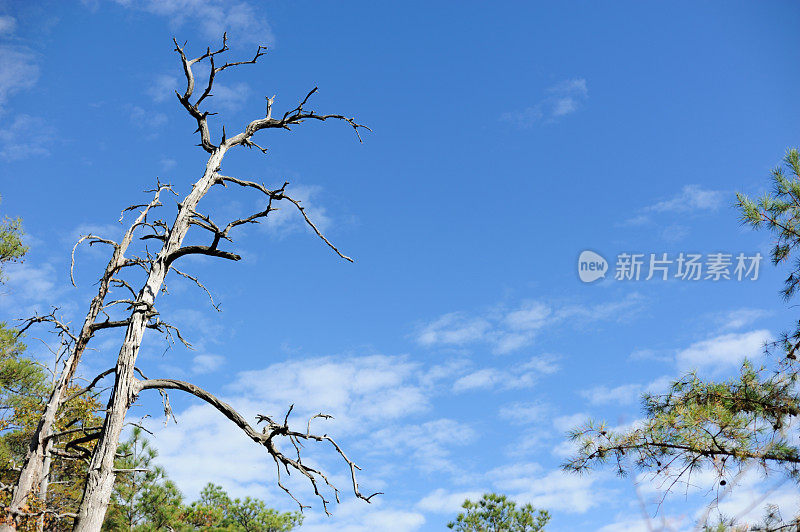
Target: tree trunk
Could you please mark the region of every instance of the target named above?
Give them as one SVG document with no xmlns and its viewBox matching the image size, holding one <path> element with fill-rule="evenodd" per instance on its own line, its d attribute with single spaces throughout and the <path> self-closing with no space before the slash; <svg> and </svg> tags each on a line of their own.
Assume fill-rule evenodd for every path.
<svg viewBox="0 0 800 532">
<path fill-rule="evenodd" d="M 103 307 L 112 279 L 122 266 L 125 259 L 124 255 L 130 245 L 134 230 L 143 219 L 150 208 L 158 204 L 161 187 L 156 190 L 154 199 L 140 214 L 126 232 L 120 243 L 114 245 L 114 251 L 101 278 L 98 292 L 92 300 L 82 328 L 68 357 L 64 364 L 64 368 L 56 380 L 36 429 L 32 435 L 24 461 L 7 510 L 7 520 L 0 525 L 0 532 L 8 532 L 17 529 L 12 516 L 23 508 L 28 497 L 38 483 L 42 482 L 44 477 L 43 472 L 45 461 L 49 459 L 50 440 L 60 407 L 67 398 L 66 393 L 72 381 L 83 353 L 94 333 L 96 320 Z"/>
<path fill-rule="evenodd" d="M 113 394 L 109 401 L 104 425 L 90 463 L 86 486 L 73 531 L 78 532 L 98 532 L 101 528 L 110 499 L 115 478 L 114 463 L 121 432 L 123 428 L 127 411 L 136 398 L 137 389 L 135 385 L 134 367 L 148 321 L 147 314 L 151 308 L 168 272 L 173 253 L 179 250 L 188 230 L 190 220 L 199 202 L 215 182 L 215 177 L 228 146 L 223 143 L 209 158 L 203 177 L 193 185 L 193 189 L 180 204 L 179 211 L 166 240 L 150 269 L 146 283 L 139 293 L 118 357 Z"/>
<path fill-rule="evenodd" d="M 48 441 L 45 447 L 45 456 L 42 469 L 42 478 L 39 487 L 39 498 L 46 509 L 47 498 L 49 485 L 49 478 L 52 458 L 50 452 L 52 445 L 52 441 Z M 45 515 L 43 512 L 37 519 L 36 528 L 37 532 L 44 532 L 45 519 Z"/>
<path fill-rule="evenodd" d="M 64 369 L 59 376 L 53 388 L 40 421 L 32 436 L 20 474 L 12 496 L 8 511 L 10 515 L 22 509 L 28 497 L 38 483 L 42 482 L 44 477 L 43 473 L 45 462 L 49 460 L 49 441 L 53 431 L 59 409 L 65 398 L 65 394 L 74 375 L 81 357 L 93 333 L 92 328 L 101 309 L 105 298 L 108 292 L 111 275 L 103 277 L 98 293 L 92 301 L 89 312 L 73 349 L 66 361 Z M 16 529 L 13 523 L 7 522 L 0 526 L 0 532 L 12 531 Z M 112 261 L 116 263 L 118 254 L 116 250 Z"/>
</svg>

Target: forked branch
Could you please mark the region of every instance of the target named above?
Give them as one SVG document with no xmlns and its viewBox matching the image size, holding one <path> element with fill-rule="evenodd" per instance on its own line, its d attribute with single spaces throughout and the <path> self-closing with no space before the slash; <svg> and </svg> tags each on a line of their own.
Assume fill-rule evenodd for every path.
<svg viewBox="0 0 800 532">
<path fill-rule="evenodd" d="M 304 464 L 300 455 L 300 441 L 329 442 L 340 456 L 349 465 L 353 492 L 357 498 L 370 502 L 379 492 L 366 496 L 360 492 L 355 472 L 360 469 L 343 451 L 336 441 L 326 434 L 320 435 L 310 432 L 310 421 L 318 417 L 330 420 L 331 416 L 319 414 L 310 418 L 306 432 L 293 431 L 287 423 L 292 407 L 288 411 L 282 423 L 276 423 L 270 417 L 259 415 L 257 419 L 258 423 L 267 422 L 261 433 L 254 429 L 233 407 L 202 388 L 188 382 L 172 379 L 147 379 L 137 381 L 134 388 L 135 394 L 147 389 L 156 389 L 160 391 L 171 389 L 180 390 L 198 397 L 212 406 L 240 428 L 253 441 L 265 447 L 275 462 L 278 469 L 278 485 L 297 502 L 301 511 L 308 506 L 302 504 L 280 481 L 281 468 L 289 474 L 293 471 L 299 472 L 307 478 L 311 484 L 315 494 L 321 501 L 326 514 L 330 514 L 328 510 L 329 501 L 320 490 L 320 482 L 332 489 L 336 502 L 339 502 L 339 491 L 320 470 Z M 296 452 L 296 458 L 291 458 L 280 451 L 276 445 L 275 438 L 282 437 L 289 440 Z"/>
</svg>

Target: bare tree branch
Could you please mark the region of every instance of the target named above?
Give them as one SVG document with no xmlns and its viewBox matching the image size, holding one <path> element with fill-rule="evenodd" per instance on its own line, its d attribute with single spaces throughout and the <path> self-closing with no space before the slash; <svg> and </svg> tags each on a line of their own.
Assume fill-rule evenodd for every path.
<svg viewBox="0 0 800 532">
<path fill-rule="evenodd" d="M 280 467 L 283 466 L 288 472 L 290 468 L 303 474 L 310 482 L 315 493 L 322 502 L 325 512 L 329 515 L 328 506 L 329 502 L 319 489 L 318 483 L 320 480 L 334 492 L 335 500 L 339 502 L 339 491 L 328 479 L 324 473 L 303 463 L 299 455 L 299 448 L 295 445 L 298 455 L 297 459 L 293 459 L 280 452 L 273 441 L 277 437 L 286 437 L 294 445 L 298 440 L 328 441 L 350 468 L 352 488 L 356 497 L 368 502 L 380 492 L 365 496 L 360 492 L 355 472 L 360 469 L 343 451 L 339 445 L 328 434 L 318 435 L 310 432 L 310 419 L 307 432 L 298 432 L 289 428 L 288 421 L 293 405 L 287 413 L 282 424 L 275 423 L 271 418 L 261 415 L 257 416 L 258 423 L 267 422 L 262 432 L 257 432 L 232 406 L 196 385 L 183 381 L 172 379 L 147 379 L 136 382 L 132 393 L 137 394 L 146 389 L 177 389 L 196 396 L 209 404 L 235 424 L 256 443 L 265 447 L 278 466 L 279 485 L 285 491 L 299 504 L 301 511 L 307 507 L 300 503 L 289 490 L 280 483 Z M 331 419 L 329 415 L 318 414 L 311 418 L 320 418 Z"/>
<path fill-rule="evenodd" d="M 285 193 L 285 189 L 289 183 L 285 182 L 281 188 L 276 190 L 267 189 L 264 185 L 254 182 L 217 174 L 218 183 L 230 182 L 243 187 L 256 189 L 264 194 L 270 199 L 267 208 L 263 211 L 255 214 L 248 218 L 231 222 L 230 227 L 236 226 L 231 224 L 249 223 L 260 217 L 266 217 L 272 209 L 271 204 L 273 200 L 287 200 L 295 206 L 303 217 L 306 223 L 325 244 L 335 252 L 340 257 L 350 262 L 354 262 L 352 258 L 343 254 L 338 248 L 329 241 L 308 216 L 304 208 L 300 205 L 300 201 L 294 199 Z M 227 227 L 225 232 L 227 235 Z"/>
</svg>

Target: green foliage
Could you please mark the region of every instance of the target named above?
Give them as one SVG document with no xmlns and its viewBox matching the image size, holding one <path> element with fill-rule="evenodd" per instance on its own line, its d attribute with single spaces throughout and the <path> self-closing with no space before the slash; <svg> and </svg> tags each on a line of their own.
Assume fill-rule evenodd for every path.
<svg viewBox="0 0 800 532">
<path fill-rule="evenodd" d="M 158 454 L 145 437 L 138 427 L 132 431 L 128 440 L 120 444 L 115 467 L 121 471 L 117 476 L 110 505 L 103 525 L 103 530 L 149 532 L 168 530 L 186 532 L 194 531 L 239 532 L 286 532 L 302 524 L 302 515 L 292 512 L 282 513 L 267 507 L 263 501 L 249 497 L 232 500 L 220 486 L 210 483 L 202 490 L 200 499 L 189 506 L 184 506 L 182 496 L 177 488 L 167 477 L 163 469 L 153 464 Z"/>
<path fill-rule="evenodd" d="M 17 261 L 22 259 L 28 249 L 22 242 L 23 232 L 20 218 L 12 219 L 6 217 L 0 220 L 0 280 L 2 280 L 2 264 L 11 261 Z"/>
<path fill-rule="evenodd" d="M 473 502 L 468 499 L 462 504 L 463 512 L 459 514 L 454 522 L 447 523 L 448 528 L 462 532 L 535 532 L 543 530 L 550 519 L 549 513 L 544 510 L 537 511 L 530 503 L 518 508 L 514 501 L 509 500 L 506 496 L 493 493 L 487 493 L 482 496 L 481 500 Z"/>
<path fill-rule="evenodd" d="M 756 461 L 769 468 L 781 470 L 791 476 L 797 476 L 800 454 L 784 430 L 790 416 L 800 414 L 800 402 L 792 381 L 754 369 L 746 360 L 737 377 L 721 382 L 707 382 L 690 373 L 674 383 L 665 395 L 647 395 L 642 398 L 646 419 L 634 430 L 614 432 L 603 423 L 590 422 L 572 432 L 570 437 L 579 444 L 579 454 L 564 465 L 566 469 L 579 472 L 612 459 L 618 473 L 624 476 L 628 463 L 637 468 L 676 477 L 690 474 L 696 470 L 707 468 L 717 471 L 721 480 L 732 476 L 748 463 Z"/>
<path fill-rule="evenodd" d="M 800 321 L 797 330 L 764 347 L 769 356 L 765 366 L 757 367 L 745 360 L 737 377 L 719 382 L 701 379 L 695 374 L 689 374 L 674 382 L 666 394 L 643 396 L 645 419 L 636 428 L 615 432 L 602 423 L 589 422 L 571 433 L 571 438 L 578 443 L 578 453 L 563 465 L 566 470 L 582 472 L 610 461 L 621 475 L 631 469 L 643 470 L 672 480 L 671 486 L 700 469 L 716 471 L 718 483 L 723 486 L 735 479 L 738 473 L 751 465 L 759 465 L 764 471 L 780 473 L 796 481 L 800 480 L 800 453 L 797 429 L 791 418 L 800 416 L 800 396 L 797 391 L 800 372 L 796 353 L 800 345 Z M 800 154 L 794 148 L 784 157 L 785 169 L 772 170 L 773 192 L 755 201 L 738 193 L 738 206 L 743 222 L 757 229 L 765 228 L 776 238 L 771 258 L 776 265 L 785 262 L 800 244 Z M 800 262 L 796 262 L 785 282 L 782 295 L 788 299 L 796 293 L 800 284 Z"/>
<path fill-rule="evenodd" d="M 210 483 L 202 490 L 200 500 L 190 506 L 186 515 L 186 522 L 191 524 L 198 529 L 231 532 L 286 532 L 302 524 L 303 516 L 296 512 L 279 512 L 266 506 L 263 501 L 249 497 L 242 500 L 238 498 L 231 500 L 225 491 L 219 486 Z"/>
<path fill-rule="evenodd" d="M 771 194 L 766 194 L 757 200 L 753 200 L 742 194 L 737 192 L 737 204 L 740 210 L 742 222 L 756 229 L 766 228 L 775 235 L 777 239 L 771 253 L 772 263 L 777 264 L 787 260 L 790 254 L 800 243 L 800 154 L 797 149 L 790 149 L 784 158 L 785 170 L 779 167 L 772 171 L 773 190 Z M 800 285 L 800 258 L 786 281 L 782 294 L 787 299 L 794 295 Z"/>
<path fill-rule="evenodd" d="M 166 530 L 165 526 L 177 521 L 182 511 L 182 497 L 172 483 L 167 481 L 164 470 L 153 463 L 158 454 L 145 438 L 141 429 L 135 426 L 128 440 L 120 444 L 115 467 L 118 471 L 116 480 L 103 528 L 107 530 Z M 146 523 L 148 527 L 140 527 Z"/>
<path fill-rule="evenodd" d="M 17 331 L 0 321 L 0 463 L 8 465 L 14 456 L 13 443 L 24 423 L 23 417 L 26 412 L 38 408 L 47 390 L 47 377 L 42 367 L 24 356 L 26 347 L 18 335 Z M 0 283 L 3 279 L 2 268 L 4 263 L 21 259 L 27 250 L 22 241 L 21 221 L 4 219 L 0 223 Z"/>
<path fill-rule="evenodd" d="M 40 420 L 44 404 L 51 391 L 49 375 L 42 365 L 25 356 L 26 347 L 16 330 L 0 321 L 0 482 L 11 486 L 17 479 L 16 467 L 23 461 L 31 437 Z M 43 501 L 33 494 L 28 501 L 28 509 L 34 512 L 46 508 L 56 514 L 73 513 L 80 500 L 85 480 L 85 464 L 78 460 L 66 460 L 54 455 L 50 466 L 47 498 Z M 53 440 L 55 448 L 62 450 L 86 436 L 87 432 L 101 423 L 96 413 L 101 407 L 92 395 L 80 395 L 64 406 L 57 417 L 54 429 L 56 434 L 64 433 Z M 0 281 L 2 281 L 2 265 L 8 262 L 21 260 L 27 251 L 22 241 L 21 221 L 4 219 L 0 224 Z M 54 531 L 71 529 L 71 524 L 65 520 L 57 521 L 49 516 L 45 520 L 45 529 Z M 35 530 L 35 519 L 29 517 L 19 524 L 18 530 Z M 80 444 L 88 453 L 95 443 L 89 442 Z M 75 385 L 68 390 L 68 394 L 74 394 L 80 387 Z M 4 503 L 10 494 L 5 490 L 2 495 Z M 73 447 L 69 452 L 73 452 L 79 447 Z"/>
</svg>

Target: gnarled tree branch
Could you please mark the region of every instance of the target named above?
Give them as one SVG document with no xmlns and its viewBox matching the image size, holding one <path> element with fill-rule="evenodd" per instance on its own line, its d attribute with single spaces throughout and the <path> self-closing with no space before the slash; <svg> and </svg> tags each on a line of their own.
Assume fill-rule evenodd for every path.
<svg viewBox="0 0 800 532">
<path fill-rule="evenodd" d="M 318 482 L 322 481 L 334 492 L 335 500 L 339 502 L 339 491 L 328 479 L 324 473 L 303 463 L 298 445 L 299 440 L 326 441 L 330 443 L 350 468 L 352 488 L 356 497 L 368 502 L 381 492 L 366 496 L 360 492 L 355 472 L 360 469 L 343 451 L 336 441 L 326 434 L 322 435 L 313 434 L 310 430 L 310 422 L 315 418 L 331 419 L 331 416 L 320 414 L 312 417 L 308 424 L 308 430 L 304 432 L 293 431 L 288 425 L 288 418 L 293 406 L 288 411 L 282 424 L 275 423 L 270 417 L 259 415 L 257 419 L 259 423 L 264 422 L 268 423 L 261 433 L 257 431 L 230 405 L 209 392 L 191 383 L 174 379 L 147 379 L 137 381 L 134 387 L 135 394 L 148 389 L 175 389 L 194 395 L 212 406 L 240 428 L 250 439 L 266 448 L 278 467 L 278 485 L 291 496 L 299 504 L 301 511 L 307 507 L 298 501 L 290 491 L 280 483 L 280 468 L 283 467 L 286 471 L 295 470 L 307 477 L 311 483 L 315 493 L 322 502 L 325 512 L 329 514 L 328 507 L 329 502 L 319 489 Z M 275 437 L 285 437 L 291 442 L 297 452 L 297 458 L 293 459 L 280 452 L 274 442 Z"/>
</svg>

